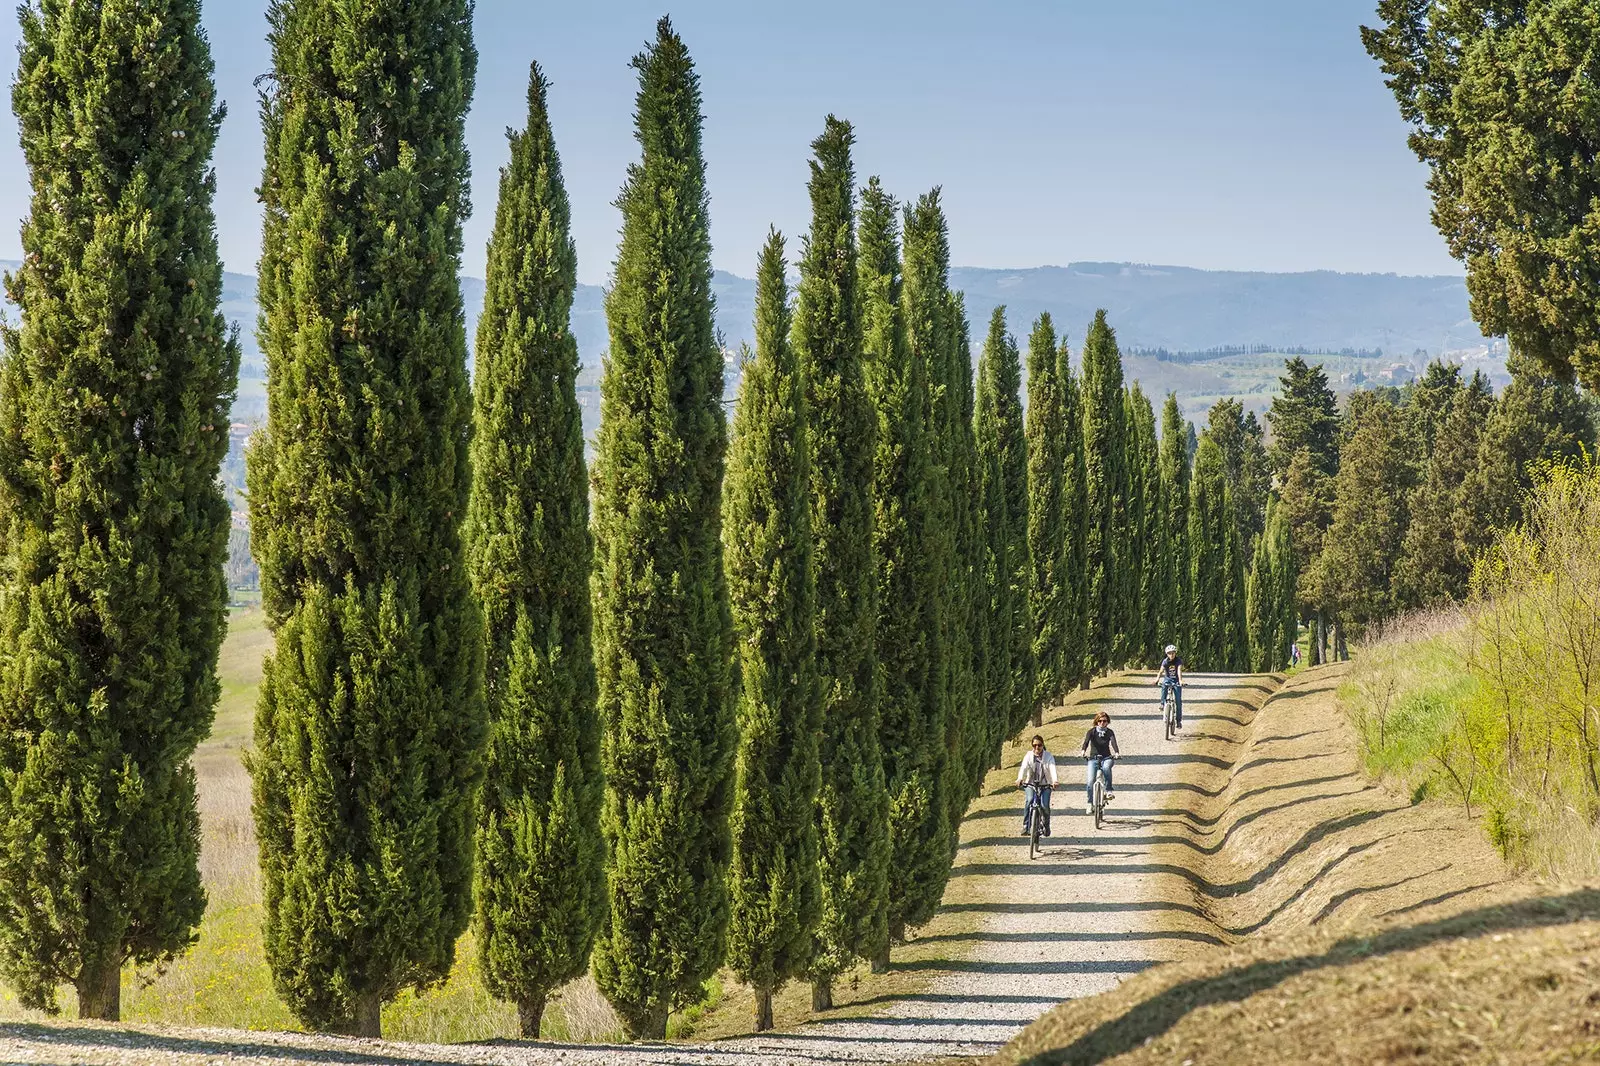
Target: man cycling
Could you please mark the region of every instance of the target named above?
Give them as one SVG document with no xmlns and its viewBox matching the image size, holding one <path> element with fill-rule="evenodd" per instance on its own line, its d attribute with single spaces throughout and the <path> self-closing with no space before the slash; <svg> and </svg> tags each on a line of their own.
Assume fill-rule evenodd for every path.
<svg viewBox="0 0 1600 1066">
<path fill-rule="evenodd" d="M 1048 837 L 1050 833 L 1050 801 L 1051 789 L 1058 783 L 1055 756 L 1046 750 L 1045 743 L 1041 735 L 1035 735 L 1031 742 L 1031 750 L 1025 755 L 1019 768 L 1017 784 L 1025 788 L 1025 800 L 1023 812 L 1022 835 L 1027 837 L 1030 833 L 1032 812 L 1035 793 L 1039 794 L 1044 817 L 1040 835 Z"/>
<path fill-rule="evenodd" d="M 1164 656 L 1159 666 L 1155 683 L 1160 689 L 1158 705 L 1163 704 L 1170 690 L 1174 703 L 1174 730 L 1181 730 L 1182 726 L 1183 704 L 1182 706 L 1183 660 L 1178 655 L 1176 646 L 1169 644 L 1164 651 Z"/>
<path fill-rule="evenodd" d="M 1093 815 L 1093 786 L 1096 774 L 1100 772 L 1104 773 L 1107 801 L 1113 799 L 1112 774 L 1114 760 L 1120 753 L 1114 731 L 1109 726 L 1109 715 L 1102 711 L 1095 715 L 1093 725 L 1086 734 L 1080 755 L 1087 759 L 1086 794 L 1086 813 Z"/>
</svg>

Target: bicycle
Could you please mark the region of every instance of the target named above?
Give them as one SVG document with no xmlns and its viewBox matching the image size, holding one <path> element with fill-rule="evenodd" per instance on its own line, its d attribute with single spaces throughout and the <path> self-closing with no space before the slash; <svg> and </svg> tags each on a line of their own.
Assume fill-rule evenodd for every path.
<svg viewBox="0 0 1600 1066">
<path fill-rule="evenodd" d="M 1165 739 L 1169 741 L 1174 739 L 1177 730 L 1176 725 L 1176 685 L 1163 685 L 1163 699 L 1162 704 L 1165 727 Z"/>
<path fill-rule="evenodd" d="M 1049 816 L 1046 801 L 1048 790 L 1042 787 L 1035 787 L 1029 811 L 1030 831 L 1030 861 L 1043 852 L 1040 843 L 1043 823 Z"/>
<path fill-rule="evenodd" d="M 1097 830 L 1101 828 L 1106 800 L 1106 791 L 1105 778 L 1107 767 L 1107 763 L 1103 761 L 1095 773 L 1091 789 L 1091 803 L 1094 825 Z"/>
</svg>

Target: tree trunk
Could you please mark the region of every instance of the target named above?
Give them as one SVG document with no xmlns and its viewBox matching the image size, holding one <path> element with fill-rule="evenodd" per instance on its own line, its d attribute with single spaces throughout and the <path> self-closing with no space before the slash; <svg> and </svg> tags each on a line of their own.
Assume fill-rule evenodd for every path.
<svg viewBox="0 0 1600 1066">
<path fill-rule="evenodd" d="M 1326 623 L 1323 611 L 1319 609 L 1316 615 L 1314 626 L 1311 653 L 1311 665 L 1316 666 L 1326 665 Z"/>
<path fill-rule="evenodd" d="M 359 994 L 354 1001 L 354 1010 L 352 1016 L 343 1022 L 330 1027 L 330 1032 L 340 1035 L 377 1039 L 381 1037 L 381 1014 L 382 998 L 377 992 Z"/>
<path fill-rule="evenodd" d="M 1091 683 L 1092 679 L 1087 675 L 1080 678 L 1078 684 L 1079 690 L 1086 691 L 1091 688 Z"/>
<path fill-rule="evenodd" d="M 1033 728 L 1042 728 L 1044 707 L 1042 702 L 1035 704 L 1031 721 Z"/>
<path fill-rule="evenodd" d="M 886 943 L 874 954 L 870 961 L 870 971 L 875 974 L 883 974 L 888 972 L 890 959 L 890 946 Z"/>
<path fill-rule="evenodd" d="M 662 1004 L 638 1019 L 639 1025 L 637 1029 L 630 1028 L 629 1034 L 633 1039 L 653 1040 L 658 1041 L 665 1040 L 669 1013 L 666 1005 Z"/>
<path fill-rule="evenodd" d="M 756 988 L 755 993 L 754 1018 L 754 1027 L 757 1032 L 763 1032 L 771 1030 L 774 1026 L 773 1009 L 773 990 L 766 988 Z"/>
<path fill-rule="evenodd" d="M 520 1000 L 517 1005 L 520 1031 L 522 1038 L 536 1040 L 540 1034 L 543 1013 L 546 1005 L 547 998 L 543 993 Z"/>
<path fill-rule="evenodd" d="M 1345 635 L 1344 625 L 1340 621 L 1336 620 L 1333 625 L 1334 653 L 1335 661 L 1343 662 L 1349 660 L 1349 655 Z"/>
<path fill-rule="evenodd" d="M 120 1021 L 120 962 L 114 958 L 101 961 L 85 963 L 75 984 L 78 997 L 80 1018 L 107 1021 Z"/>
<path fill-rule="evenodd" d="M 812 1012 L 821 1012 L 833 1009 L 832 984 L 831 978 L 815 978 L 812 983 Z"/>
</svg>

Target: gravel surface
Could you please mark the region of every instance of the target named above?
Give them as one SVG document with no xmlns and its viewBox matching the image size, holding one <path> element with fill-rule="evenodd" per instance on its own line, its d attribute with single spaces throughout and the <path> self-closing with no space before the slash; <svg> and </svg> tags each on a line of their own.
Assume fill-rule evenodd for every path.
<svg viewBox="0 0 1600 1066">
<path fill-rule="evenodd" d="M 175 1064 L 227 1063 L 275 1066 L 314 1062 L 403 1066 L 432 1063 L 526 1066 L 610 1064 L 713 1064 L 717 1066 L 805 1066 L 817 1063 L 901 1063 L 989 1054 L 1059 1001 L 1106 991 L 1127 976 L 1179 954 L 1184 941 L 1212 941 L 1204 931 L 1178 932 L 1159 920 L 1166 911 L 1192 912 L 1181 875 L 1157 857 L 1159 821 L 1148 812 L 1185 805 L 1183 739 L 1165 742 L 1153 688 L 1146 679 L 1108 679 L 1055 713 L 1042 731 L 1058 758 L 1063 786 L 1055 792 L 1053 835 L 1041 858 L 1029 861 L 1027 840 L 1019 836 L 1021 796 L 1011 785 L 1023 748 L 1007 747 L 1006 764 L 968 814 L 948 904 L 901 965 L 932 976 L 925 991 L 896 999 L 868 1017 L 820 1019 L 793 1031 L 705 1044 L 607 1046 L 503 1043 L 460 1045 L 424 1045 L 272 1033 L 80 1024 L 0 1024 L 0 1061 L 22 1063 Z M 1117 795 L 1099 832 L 1084 812 L 1083 763 L 1075 756 L 1092 710 L 1109 711 L 1124 755 L 1116 769 Z M 1196 675 L 1185 688 L 1187 718 L 1194 724 L 1228 700 L 1238 678 Z"/>
</svg>

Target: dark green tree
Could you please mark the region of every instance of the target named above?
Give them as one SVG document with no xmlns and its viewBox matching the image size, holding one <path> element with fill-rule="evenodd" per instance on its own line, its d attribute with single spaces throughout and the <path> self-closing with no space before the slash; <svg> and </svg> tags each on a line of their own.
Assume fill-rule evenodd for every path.
<svg viewBox="0 0 1600 1066">
<path fill-rule="evenodd" d="M 1409 146 L 1429 168 L 1434 221 L 1455 257 L 1465 264 L 1473 317 L 1488 335 L 1507 335 L 1513 352 L 1536 360 L 1560 380 L 1577 378 L 1590 388 L 1600 387 L 1600 245 L 1594 240 L 1594 203 L 1600 196 L 1600 174 L 1592 164 L 1591 146 L 1600 138 L 1600 112 L 1591 105 L 1600 77 L 1592 43 L 1600 36 L 1600 8 L 1583 0 L 1530 0 L 1524 3 L 1461 2 L 1457 0 L 1379 0 L 1379 26 L 1361 30 L 1366 49 L 1379 63 L 1404 119 L 1412 126 Z"/>
<path fill-rule="evenodd" d="M 472 483 L 466 528 L 468 569 L 485 617 L 485 690 L 489 721 L 485 783 L 478 806 L 476 916 L 480 964 L 490 992 L 517 1004 L 522 1035 L 537 1039 L 545 1003 L 553 990 L 584 973 L 604 911 L 604 851 L 598 830 L 602 796 L 589 586 L 593 561 L 581 410 L 575 391 L 580 357 L 569 323 L 576 282 L 576 253 L 570 233 L 570 209 L 546 107 L 548 84 L 536 64 L 530 73 L 528 127 L 510 135 L 511 160 L 501 173 L 495 228 L 489 244 L 484 307 L 477 329 Z"/>
<path fill-rule="evenodd" d="M 1061 361 L 1052 319 L 1046 311 L 1036 320 L 1030 336 L 1027 360 L 1027 397 L 1025 434 L 1027 449 L 1028 515 L 1027 538 L 1030 566 L 1028 601 L 1035 685 L 1026 702 L 1036 723 L 1044 706 L 1053 703 L 1076 676 L 1064 654 L 1069 635 L 1067 550 L 1068 544 L 1063 523 L 1063 480 L 1067 470 L 1067 457 L 1063 450 L 1069 443 L 1063 424 L 1063 390 L 1059 375 Z M 1012 719 L 1012 733 L 1028 722 L 1024 714 Z"/>
<path fill-rule="evenodd" d="M 955 600 L 952 621 L 952 654 L 956 673 L 952 689 L 952 721 L 959 719 L 960 731 L 951 736 L 952 766 L 959 771 L 959 787 L 951 791 L 952 861 L 961 823 L 970 800 L 980 794 L 989 763 L 992 731 L 983 693 L 996 634 L 983 583 L 987 538 L 986 516 L 981 504 L 981 483 L 975 433 L 976 387 L 964 295 L 947 289 L 949 329 L 946 381 L 954 423 L 948 427 L 951 454 L 950 487 L 955 523 L 957 558 Z"/>
<path fill-rule="evenodd" d="M 1169 392 L 1163 410 L 1160 449 L 1160 471 L 1165 532 L 1162 588 L 1159 606 L 1160 631 L 1155 642 L 1159 646 L 1186 641 L 1191 630 L 1189 512 L 1191 472 L 1188 448 L 1188 430 L 1175 394 Z M 1184 655 L 1193 654 L 1187 649 L 1180 649 Z"/>
<path fill-rule="evenodd" d="M 873 545 L 873 472 L 876 418 L 864 376 L 854 209 L 853 133 L 849 124 L 831 116 L 812 146 L 811 179 L 812 227 L 804 246 L 793 332 L 794 348 L 804 373 L 808 409 L 816 602 L 817 666 L 823 688 L 820 752 L 822 779 L 817 805 L 822 909 L 810 970 L 814 1010 L 832 1008 L 832 982 L 856 957 L 877 958 L 887 945 L 888 803 L 879 738 L 876 632 L 876 557 Z"/>
<path fill-rule="evenodd" d="M 1274 437 L 1269 452 L 1271 471 L 1281 484 L 1287 479 L 1290 464 L 1302 450 L 1309 450 L 1316 472 L 1330 478 L 1337 472 L 1340 422 L 1336 399 L 1321 365 L 1309 366 L 1301 356 L 1287 359 L 1278 394 L 1273 399 L 1265 417 Z"/>
<path fill-rule="evenodd" d="M 1210 410 L 1207 433 L 1222 449 L 1232 498 L 1234 502 L 1241 545 L 1251 546 L 1264 527 L 1268 493 L 1272 477 L 1261 426 L 1253 411 L 1246 412 L 1238 399 L 1226 398 L 1217 402 Z"/>
<path fill-rule="evenodd" d="M 1395 568 L 1400 560 L 1409 520 L 1408 501 L 1416 473 L 1402 419 L 1388 396 L 1365 391 L 1352 396 L 1347 415 L 1347 431 L 1341 449 L 1341 466 L 1336 479 L 1332 521 L 1319 562 L 1322 592 L 1342 623 L 1351 626 L 1356 635 L 1368 624 L 1383 618 L 1395 609 Z"/>
<path fill-rule="evenodd" d="M 1138 625 L 1131 630 L 1129 664 L 1154 667 L 1165 643 L 1160 637 L 1166 590 L 1164 566 L 1167 554 L 1166 499 L 1162 490 L 1160 449 L 1153 406 L 1136 381 L 1129 390 L 1130 412 L 1130 454 L 1137 445 L 1138 461 L 1129 465 L 1142 503 L 1142 520 L 1131 530 L 1135 539 L 1138 583 Z"/>
<path fill-rule="evenodd" d="M 1082 428 L 1086 485 L 1086 549 L 1084 565 L 1087 584 L 1087 661 L 1090 673 L 1101 672 L 1117 664 L 1118 640 L 1128 622 L 1126 567 L 1118 568 L 1123 547 L 1118 542 L 1127 529 L 1127 461 L 1126 420 L 1123 408 L 1123 375 L 1120 353 L 1103 309 L 1097 312 L 1088 332 L 1082 360 Z"/>
<path fill-rule="evenodd" d="M 1191 623 L 1186 660 L 1197 670 L 1230 670 L 1229 585 L 1237 528 L 1233 520 L 1224 457 L 1220 446 L 1207 435 L 1202 435 L 1195 457 L 1188 514 L 1188 537 L 1190 548 Z"/>
<path fill-rule="evenodd" d="M 1006 486 L 1002 465 L 995 363 L 1004 358 L 1004 349 L 1010 339 L 1005 332 L 1004 307 L 998 307 L 991 317 L 990 330 L 980 357 L 975 416 L 975 433 L 979 482 L 978 506 L 983 516 L 985 533 L 981 573 L 982 587 L 980 606 L 992 624 L 992 639 L 982 686 L 980 705 L 986 727 L 987 760 L 998 767 L 1001 757 L 1001 742 L 1010 732 L 1009 724 L 1015 708 L 1011 634 L 1006 625 L 1014 619 L 1009 568 L 1011 548 L 1006 539 L 1009 528 Z"/>
<path fill-rule="evenodd" d="M 936 188 L 904 209 L 904 275 L 901 297 L 908 359 L 917 366 L 927 392 L 926 415 L 930 460 L 921 517 L 927 586 L 925 626 L 928 632 L 928 670 L 921 696 L 922 715 L 937 725 L 943 743 L 935 757 L 927 800 L 943 809 L 929 814 L 941 835 L 936 839 L 917 842 L 921 860 L 905 873 L 906 892 L 891 890 L 891 936 L 902 941 L 906 929 L 923 925 L 935 911 L 948 877 L 959 816 L 966 800 L 961 767 L 966 713 L 964 669 L 968 652 L 965 609 L 966 579 L 961 552 L 961 511 L 957 505 L 960 457 L 953 427 L 959 417 L 959 395 L 951 368 L 954 327 L 948 285 L 949 245 L 945 219 Z"/>
<path fill-rule="evenodd" d="M 1089 655 L 1089 616 L 1088 531 L 1090 518 L 1085 440 L 1083 432 L 1083 404 L 1079 378 L 1073 374 L 1067 345 L 1064 341 L 1057 351 L 1057 376 L 1061 397 L 1061 426 L 1063 465 L 1061 494 L 1062 564 L 1062 669 L 1063 687 L 1070 687 L 1075 680 L 1080 689 L 1088 689 L 1094 670 Z"/>
<path fill-rule="evenodd" d="M 910 356 L 906 336 L 897 205 L 874 177 L 863 191 L 859 225 L 859 280 L 867 388 L 876 412 L 876 459 L 873 472 L 874 540 L 878 562 L 877 647 L 882 673 L 880 736 L 890 805 L 889 926 L 891 937 L 902 940 L 906 928 L 923 921 L 938 898 L 931 886 L 941 886 L 949 864 L 947 813 L 943 803 L 945 720 L 945 701 L 931 699 L 940 604 L 934 586 L 949 576 L 934 565 L 935 460 L 925 363 Z M 888 940 L 873 965 L 887 966 Z"/>
<path fill-rule="evenodd" d="M 808 965 L 822 908 L 816 811 L 821 775 L 818 740 L 822 722 L 822 690 L 816 664 L 815 600 L 807 412 L 803 371 L 788 338 L 790 325 L 782 237 L 772 232 L 763 250 L 756 277 L 755 357 L 745 360 L 729 454 L 724 499 L 726 569 L 737 651 L 739 743 L 731 829 L 733 841 L 728 965 L 755 993 L 755 1029 L 773 1028 L 772 993 Z"/>
<path fill-rule="evenodd" d="M 1033 637 L 1028 602 L 1031 579 L 1029 547 L 1029 447 L 1021 398 L 1022 378 L 1020 354 L 1015 338 L 1007 332 L 1004 306 L 994 312 L 980 370 L 978 427 L 980 458 L 986 441 L 999 468 L 985 475 L 1000 479 L 985 494 L 992 562 L 1001 568 L 991 579 L 1005 586 L 994 589 L 991 609 L 995 611 L 997 637 L 991 659 L 992 671 L 1009 670 L 1009 681 L 996 677 L 994 692 L 1006 702 L 989 707 L 995 727 L 990 754 L 998 755 L 1000 742 L 1012 735 L 1032 711 L 1034 683 Z M 986 422 L 984 411 L 985 389 L 992 405 Z"/>
<path fill-rule="evenodd" d="M 1541 461 L 1572 457 L 1595 444 L 1594 424 L 1590 407 L 1572 386 L 1549 374 L 1530 359 L 1515 355 L 1508 361 L 1512 379 L 1494 406 L 1493 414 L 1484 426 L 1477 467 L 1472 478 L 1478 532 L 1470 542 L 1477 550 L 1488 545 L 1489 530 L 1510 528 L 1521 520 L 1524 496 L 1531 487 L 1534 467 Z"/>
<path fill-rule="evenodd" d="M 1422 377 L 1412 382 L 1402 390 L 1406 432 L 1413 442 L 1413 456 L 1420 469 L 1424 467 L 1432 455 L 1437 437 L 1463 387 L 1460 375 L 1461 365 L 1434 360 L 1428 365 Z"/>
<path fill-rule="evenodd" d="M 726 433 L 722 408 L 723 360 L 714 334 L 707 190 L 701 143 L 701 95 L 692 60 L 668 20 L 659 21 L 656 40 L 632 62 L 640 77 L 635 134 L 642 150 L 619 197 L 624 227 L 606 307 L 610 335 L 594 481 L 596 555 L 595 638 L 607 794 L 602 823 L 610 849 L 608 873 L 609 918 L 596 947 L 597 983 L 635 1037 L 664 1037 L 669 1009 L 699 1001 L 706 981 L 723 962 L 728 916 L 729 811 L 736 730 L 730 669 L 730 617 L 721 546 L 721 499 Z"/>
<path fill-rule="evenodd" d="M 22 32 L 12 98 L 33 197 L 22 233 L 23 263 L 5 281 L 22 326 L 4 328 L 0 366 L 0 916 L 0 969 L 25 1006 L 55 1011 L 57 985 L 73 984 L 82 1018 L 119 1019 L 121 967 L 165 963 L 192 945 L 206 905 L 197 865 L 200 843 L 192 753 L 209 731 L 219 691 L 215 665 L 226 625 L 229 512 L 218 480 L 240 352 L 218 309 L 223 283 L 215 236 L 211 156 L 223 113 L 214 92 L 212 61 L 196 0 L 107 5 L 41 0 L 19 8 Z"/>
<path fill-rule="evenodd" d="M 357 17 L 331 0 L 276 0 L 269 9 L 272 74 L 262 108 L 266 144 L 263 249 L 259 275 L 260 336 L 268 367 L 268 422 L 253 438 L 248 471 L 253 545 L 261 569 L 263 605 L 277 648 L 264 664 L 250 765 L 264 885 L 266 954 L 280 997 L 310 1027 L 377 1036 L 381 1004 L 404 988 L 444 980 L 472 911 L 474 824 L 485 732 L 481 622 L 459 535 L 468 500 L 471 409 L 459 268 L 470 173 L 463 133 L 476 64 L 468 0 L 374 1 Z"/>
<path fill-rule="evenodd" d="M 1483 428 L 1493 415 L 1494 399 L 1488 381 L 1476 373 L 1455 398 L 1438 429 L 1431 453 L 1409 503 L 1410 519 L 1395 573 L 1396 599 L 1402 607 L 1426 606 L 1463 598 L 1467 594 L 1480 522 L 1474 484 Z"/>
</svg>

